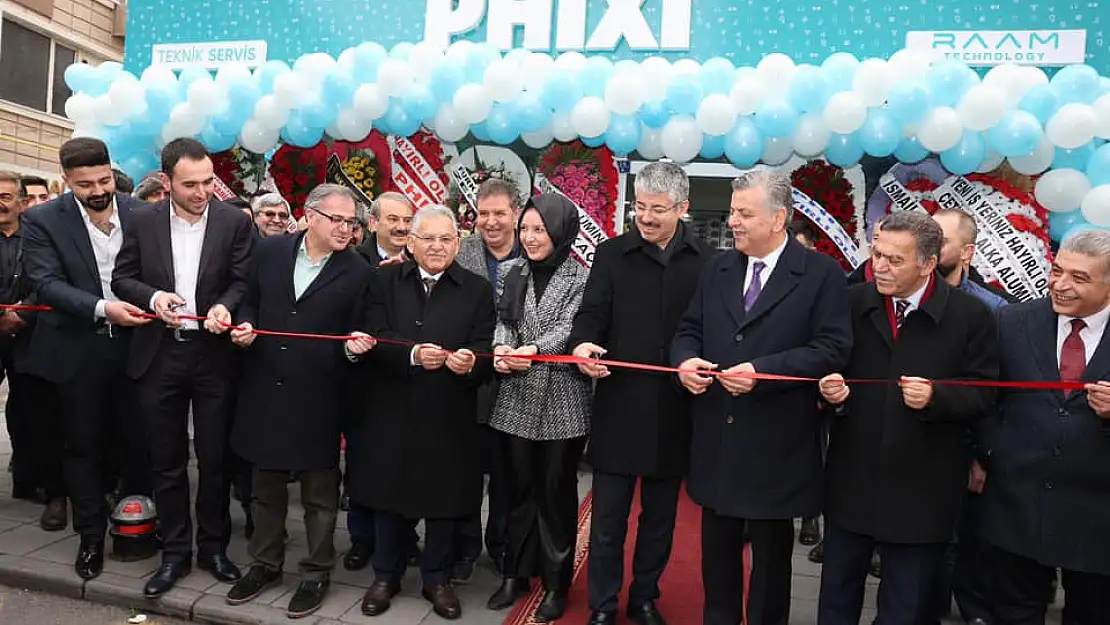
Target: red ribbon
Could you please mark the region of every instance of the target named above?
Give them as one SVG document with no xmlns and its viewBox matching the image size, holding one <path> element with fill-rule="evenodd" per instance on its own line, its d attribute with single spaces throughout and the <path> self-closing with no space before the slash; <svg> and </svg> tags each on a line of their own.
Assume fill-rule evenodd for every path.
<svg viewBox="0 0 1110 625">
<path fill-rule="evenodd" d="M 683 373 L 690 371 L 673 367 L 632 362 L 578 357 L 571 355 L 537 355 L 516 355 L 512 357 L 540 363 L 576 365 L 587 364 L 634 370 L 673 374 Z M 942 380 L 930 380 L 930 384 L 957 387 L 992 388 L 1006 388 L 1032 390 L 1061 390 L 1070 391 L 1083 390 L 1087 384 L 1083 382 L 1051 381 Z M 793 376 L 756 372 L 737 372 L 727 373 L 722 371 L 700 370 L 701 375 L 714 377 L 747 378 L 755 380 L 812 383 L 820 382 L 819 378 Z M 323 340 L 346 341 L 354 339 L 349 335 L 337 335 L 285 332 L 260 329 L 252 329 L 252 333 L 261 336 Z M 0 310 L 27 311 L 52 311 L 50 306 L 10 304 L 0 306 Z M 846 379 L 845 384 L 889 384 L 895 381 L 883 379 Z M 372 337 L 376 342 L 411 347 L 417 346 L 417 342 Z M 207 321 L 207 317 L 195 315 L 178 315 L 178 319 L 202 322 Z M 158 320 L 157 315 L 141 312 L 133 315 L 146 319 Z M 475 357 L 494 358 L 501 357 L 495 354 L 477 353 Z M 221 326 L 228 329 L 236 329 L 237 325 L 219 322 Z M 453 350 L 443 350 L 449 353 Z"/>
</svg>

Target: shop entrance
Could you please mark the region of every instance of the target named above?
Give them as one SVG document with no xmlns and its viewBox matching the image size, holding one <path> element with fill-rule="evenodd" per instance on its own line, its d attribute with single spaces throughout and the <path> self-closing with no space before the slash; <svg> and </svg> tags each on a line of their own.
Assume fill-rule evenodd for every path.
<svg viewBox="0 0 1110 625">
<path fill-rule="evenodd" d="M 725 163 L 694 162 L 684 166 L 690 180 L 690 208 L 687 224 L 694 229 L 696 236 L 714 248 L 730 250 L 733 246 L 732 235 L 726 224 L 731 197 L 731 181 L 743 173 L 740 169 Z M 634 177 L 650 161 L 630 161 L 630 175 L 626 177 L 624 195 L 625 199 L 617 221 L 623 225 L 622 233 L 632 226 L 633 213 L 632 208 L 635 202 Z"/>
</svg>

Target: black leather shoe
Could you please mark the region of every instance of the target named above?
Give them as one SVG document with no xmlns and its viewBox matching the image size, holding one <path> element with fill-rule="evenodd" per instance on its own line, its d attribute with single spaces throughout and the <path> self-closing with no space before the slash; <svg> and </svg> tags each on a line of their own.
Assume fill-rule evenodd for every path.
<svg viewBox="0 0 1110 625">
<path fill-rule="evenodd" d="M 391 599 L 399 593 L 400 589 L 399 585 L 393 585 L 383 581 L 375 581 L 367 590 L 363 598 L 361 605 L 361 611 L 364 615 L 371 616 L 378 616 L 386 612 L 391 607 Z"/>
<path fill-rule="evenodd" d="M 587 625 L 615 625 L 616 621 L 616 613 L 614 612 L 593 611 L 590 615 Z"/>
<path fill-rule="evenodd" d="M 824 559 L 824 542 L 820 541 L 809 551 L 808 556 L 809 561 L 818 564 L 822 564 Z"/>
<path fill-rule="evenodd" d="M 163 564 L 146 583 L 143 590 L 144 596 L 149 599 L 157 598 L 169 592 L 180 579 L 191 573 L 191 567 L 188 561 L 177 561 Z"/>
<path fill-rule="evenodd" d="M 103 561 L 104 547 L 103 542 L 86 542 L 82 541 L 74 565 L 75 571 L 80 578 L 87 580 L 98 577 L 103 572 Z"/>
<path fill-rule="evenodd" d="M 508 577 L 503 579 L 500 587 L 490 598 L 487 603 L 487 608 L 491 610 L 502 610 L 512 607 L 518 600 L 530 591 L 530 582 L 526 579 Z"/>
<path fill-rule="evenodd" d="M 226 555 L 221 554 L 205 558 L 198 557 L 197 564 L 200 569 L 208 572 L 218 581 L 222 583 L 235 583 L 241 579 L 241 573 L 237 566 L 228 559 Z"/>
<path fill-rule="evenodd" d="M 567 597 L 567 591 L 561 591 L 547 590 L 538 606 L 534 616 L 535 622 L 549 622 L 554 621 L 562 617 L 566 609 Z"/>
<path fill-rule="evenodd" d="M 821 539 L 821 533 L 817 518 L 803 518 L 798 540 L 801 545 L 806 546 L 812 546 L 817 544 Z"/>
<path fill-rule="evenodd" d="M 629 604 L 627 611 L 627 615 L 630 620 L 639 625 L 667 625 L 666 621 L 655 605 L 653 601 L 649 601 L 636 605 Z"/>
<path fill-rule="evenodd" d="M 319 580 L 303 580 L 298 586 L 287 608 L 287 616 L 292 619 L 300 618 L 310 615 L 320 608 L 325 597 L 330 584 L 330 580 L 326 577 Z"/>
<path fill-rule="evenodd" d="M 972 618 L 968 623 L 968 625 L 989 625 L 989 623 L 983 619 L 979 618 Z"/>
<path fill-rule="evenodd" d="M 373 551 L 373 545 L 368 542 L 354 542 L 342 561 L 343 565 L 346 570 L 351 571 L 356 571 L 364 569 L 369 562 Z"/>
<path fill-rule="evenodd" d="M 229 605 L 240 605 L 251 601 L 256 598 L 269 587 L 279 584 L 282 579 L 282 572 L 272 570 L 258 563 L 251 565 L 245 575 L 229 591 L 226 600 Z"/>
</svg>

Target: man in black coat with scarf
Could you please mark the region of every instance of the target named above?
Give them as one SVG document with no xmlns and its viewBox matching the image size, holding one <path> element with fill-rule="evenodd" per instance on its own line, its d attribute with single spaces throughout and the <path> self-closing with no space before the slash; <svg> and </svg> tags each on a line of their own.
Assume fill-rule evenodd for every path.
<svg viewBox="0 0 1110 625">
<path fill-rule="evenodd" d="M 946 553 L 958 521 L 970 463 L 966 448 L 967 427 L 986 412 L 995 395 L 991 388 L 944 385 L 933 380 L 995 380 L 998 375 L 996 327 L 990 310 L 972 295 L 953 289 L 935 273 L 943 241 L 942 228 L 924 212 L 900 212 L 885 217 L 872 245 L 871 259 L 876 281 L 855 286 L 851 292 L 854 343 L 850 361 L 843 372 L 827 376 L 818 384 L 824 401 L 837 407 L 831 432 L 827 462 L 825 554 L 818 611 L 818 625 L 858 625 L 874 545 L 882 552 L 882 579 L 879 590 L 877 623 L 923 623 L 935 617 L 935 580 L 946 565 Z M 853 379 L 883 380 L 887 383 L 854 384 Z"/>
<path fill-rule="evenodd" d="M 629 618 L 642 625 L 665 625 L 654 603 L 659 596 L 658 582 L 670 557 L 681 481 L 689 466 L 690 396 L 665 375 L 594 365 L 578 365 L 584 374 L 597 379 L 589 447 L 590 465 L 594 468 L 593 506 L 588 567 L 591 625 L 610 625 L 615 622 L 624 569 L 624 549 L 633 494 L 640 482 L 642 510 L 638 527 L 628 611 Z M 681 166 L 660 161 L 648 165 L 635 176 L 636 228 L 598 246 L 584 296 L 568 342 L 576 356 L 663 365 L 668 361 L 666 351 L 697 284 L 703 266 L 713 253 L 681 219 L 689 209 L 689 180 Z"/>
</svg>

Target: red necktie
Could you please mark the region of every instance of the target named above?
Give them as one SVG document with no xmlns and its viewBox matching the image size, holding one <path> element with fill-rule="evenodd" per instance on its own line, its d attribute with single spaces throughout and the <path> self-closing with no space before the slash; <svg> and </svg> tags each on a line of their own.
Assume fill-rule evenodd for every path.
<svg viewBox="0 0 1110 625">
<path fill-rule="evenodd" d="M 1080 381 L 1086 366 L 1086 349 L 1080 333 L 1086 326 L 1086 322 L 1081 319 L 1073 319 L 1071 322 L 1072 330 L 1065 339 L 1060 353 L 1059 364 L 1061 381 L 1068 382 Z M 1071 394 L 1069 390 L 1066 394 Z"/>
</svg>

